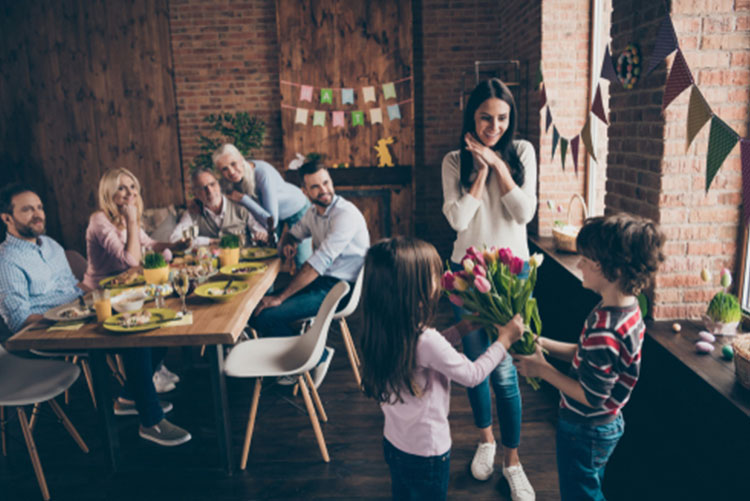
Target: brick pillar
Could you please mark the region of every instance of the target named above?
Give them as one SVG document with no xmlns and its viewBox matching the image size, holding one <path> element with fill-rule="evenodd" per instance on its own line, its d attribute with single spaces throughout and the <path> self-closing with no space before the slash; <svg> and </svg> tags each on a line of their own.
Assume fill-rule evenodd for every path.
<svg viewBox="0 0 750 501">
<path fill-rule="evenodd" d="M 686 152 L 686 121 L 690 90 L 685 90 L 662 115 L 661 106 L 668 68 L 672 68 L 673 55 L 647 78 L 643 79 L 632 92 L 613 87 L 611 101 L 613 125 L 610 129 L 610 151 L 606 203 L 608 212 L 625 210 L 658 220 L 669 239 L 666 248 L 667 260 L 658 276 L 653 294 L 652 314 L 656 319 L 700 317 L 718 286 L 718 271 L 727 266 L 738 277 L 737 263 L 741 193 L 739 147 L 735 147 L 716 177 L 708 194 L 704 189 L 709 123 L 704 127 Z M 741 136 L 747 135 L 750 74 L 748 67 L 750 51 L 747 41 L 750 37 L 750 3 L 730 0 L 710 0 L 705 2 L 671 2 L 672 18 L 679 43 L 696 83 L 714 112 Z M 620 51 L 627 42 L 638 41 L 645 54 L 645 68 L 661 21 L 667 13 L 661 2 L 633 0 L 615 0 L 612 21 L 613 45 Z M 707 285 L 700 281 L 699 272 L 704 266 L 714 274 L 713 284 Z"/>
</svg>

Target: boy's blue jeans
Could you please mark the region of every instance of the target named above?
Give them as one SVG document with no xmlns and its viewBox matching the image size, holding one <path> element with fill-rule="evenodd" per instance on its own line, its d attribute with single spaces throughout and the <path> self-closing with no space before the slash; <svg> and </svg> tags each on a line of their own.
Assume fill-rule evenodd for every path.
<svg viewBox="0 0 750 501">
<path fill-rule="evenodd" d="M 467 388 L 468 395 L 476 426 L 481 429 L 492 425 L 492 413 L 490 389 L 491 384 L 495 397 L 501 437 L 501 442 L 505 448 L 516 449 L 520 443 L 522 412 L 522 405 L 517 372 L 511 357 L 507 356 L 490 374 L 488 378 L 473 388 Z M 462 338 L 463 352 L 469 359 L 473 361 L 486 351 L 490 344 L 490 339 L 482 328 L 469 333 Z M 465 310 L 451 304 L 456 320 L 460 321 Z M 461 265 L 451 262 L 451 271 L 457 271 L 463 269 Z M 528 264 L 525 264 L 521 277 L 528 276 Z"/>
<path fill-rule="evenodd" d="M 312 254 L 312 238 L 308 238 L 301 241 L 298 245 L 295 257 L 295 264 L 297 269 L 300 269 Z M 311 204 L 308 201 L 302 209 L 290 217 L 279 222 L 276 229 L 277 240 L 281 238 L 285 224 L 290 229 L 297 223 L 308 210 Z"/>
<path fill-rule="evenodd" d="M 443 455 L 426 457 L 409 454 L 402 451 L 393 446 L 388 440 L 384 438 L 384 454 L 391 473 L 392 489 L 392 500 L 397 501 L 405 500 L 410 501 L 440 501 L 446 499 L 449 482 L 450 462 L 450 450 Z"/>
<path fill-rule="evenodd" d="M 598 501 L 605 501 L 601 488 L 606 464 L 624 431 L 624 420 L 621 414 L 611 423 L 595 426 L 584 423 L 573 422 L 560 418 L 558 422 L 557 435 L 557 461 L 561 501 L 581 501 L 585 500 Z"/>
<path fill-rule="evenodd" d="M 144 427 L 149 427 L 159 423 L 164 416 L 153 381 L 153 374 L 164 358 L 167 352 L 167 347 L 153 348 L 132 348 L 118 350 L 122 357 L 126 375 L 126 382 L 120 393 L 120 397 L 134 401 L 139 415 L 139 420 Z"/>
</svg>

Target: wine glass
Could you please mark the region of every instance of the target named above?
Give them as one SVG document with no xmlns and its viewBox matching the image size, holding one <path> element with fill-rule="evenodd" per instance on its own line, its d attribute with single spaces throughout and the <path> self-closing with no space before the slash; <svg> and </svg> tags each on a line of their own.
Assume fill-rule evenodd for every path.
<svg viewBox="0 0 750 501">
<path fill-rule="evenodd" d="M 172 286 L 181 298 L 182 304 L 182 308 L 181 313 L 184 315 L 188 313 L 186 305 L 186 297 L 190 284 L 190 279 L 187 271 L 183 268 L 172 274 Z"/>
</svg>

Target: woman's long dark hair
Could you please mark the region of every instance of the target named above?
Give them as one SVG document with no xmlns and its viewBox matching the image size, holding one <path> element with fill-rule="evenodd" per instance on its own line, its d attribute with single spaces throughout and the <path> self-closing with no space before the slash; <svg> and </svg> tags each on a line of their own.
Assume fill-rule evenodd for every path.
<svg viewBox="0 0 750 501">
<path fill-rule="evenodd" d="M 413 376 L 416 365 L 416 348 L 418 339 L 423 329 L 431 325 L 435 317 L 440 291 L 439 281 L 442 266 L 439 255 L 432 245 L 419 239 L 403 237 L 382 240 L 370 248 L 366 256 L 362 296 L 364 325 L 361 343 L 362 359 L 362 378 L 365 394 L 381 403 L 404 402 L 400 393 L 406 389 L 413 395 L 420 395 L 421 389 L 414 382 Z"/>
<path fill-rule="evenodd" d="M 463 126 L 460 139 L 460 176 L 461 184 L 468 189 L 471 185 L 470 177 L 474 169 L 473 155 L 466 149 L 465 137 L 467 133 L 472 133 L 476 138 L 475 121 L 475 112 L 487 99 L 494 98 L 500 99 L 508 104 L 510 108 L 509 126 L 500 139 L 492 148 L 508 164 L 512 178 L 519 187 L 523 185 L 525 178 L 524 168 L 512 143 L 517 128 L 517 112 L 514 99 L 508 87 L 498 78 L 492 78 L 479 83 L 470 94 L 464 111 Z"/>
</svg>

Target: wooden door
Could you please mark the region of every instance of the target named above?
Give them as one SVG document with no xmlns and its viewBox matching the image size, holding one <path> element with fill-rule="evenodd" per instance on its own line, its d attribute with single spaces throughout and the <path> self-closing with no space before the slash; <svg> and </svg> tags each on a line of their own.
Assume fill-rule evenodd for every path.
<svg viewBox="0 0 750 501">
<path fill-rule="evenodd" d="M 285 166 L 298 154 L 320 153 L 330 170 L 338 192 L 355 203 L 366 216 L 373 241 L 393 234 L 410 234 L 412 230 L 413 200 L 412 174 L 414 161 L 414 132 L 412 16 L 412 3 L 395 0 L 345 2 L 334 0 L 277 0 L 277 15 L 280 67 L 281 110 Z M 388 147 L 394 167 L 377 167 L 380 162 L 378 150 L 384 146 L 379 141 L 391 137 L 395 140 Z M 324 96 L 330 89 L 330 101 Z"/>
</svg>

